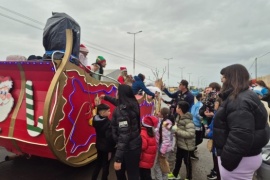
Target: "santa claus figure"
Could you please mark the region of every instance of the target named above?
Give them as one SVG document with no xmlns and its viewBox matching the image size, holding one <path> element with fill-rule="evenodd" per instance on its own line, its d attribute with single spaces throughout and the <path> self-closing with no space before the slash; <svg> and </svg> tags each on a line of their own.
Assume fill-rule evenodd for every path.
<svg viewBox="0 0 270 180">
<path fill-rule="evenodd" d="M 2 122 L 6 119 L 10 112 L 13 106 L 14 102 L 14 100 L 12 96 L 9 92 L 12 87 L 12 83 L 13 84 L 10 78 L 11 77 L 0 77 L 0 122 Z"/>
</svg>

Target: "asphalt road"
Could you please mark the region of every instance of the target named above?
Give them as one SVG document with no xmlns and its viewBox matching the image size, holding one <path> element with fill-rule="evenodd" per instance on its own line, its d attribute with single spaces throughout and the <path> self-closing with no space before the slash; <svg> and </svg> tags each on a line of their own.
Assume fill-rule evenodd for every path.
<svg viewBox="0 0 270 180">
<path fill-rule="evenodd" d="M 83 180 L 87 180 L 91 179 L 92 172 L 95 165 L 95 161 L 86 166 L 77 168 L 68 166 L 56 160 L 49 159 L 36 157 L 31 157 L 30 159 L 22 158 L 20 157 L 10 161 L 4 161 L 5 156 L 10 154 L 4 148 L 0 147 L 0 179 L 3 180 L 50 180 Z M 211 154 L 206 148 L 206 140 L 199 146 L 197 155 L 200 159 L 197 161 L 192 161 L 193 169 L 193 180 L 207 180 L 206 176 L 210 171 L 212 167 L 212 163 Z M 113 168 L 112 164 L 111 164 L 109 180 L 116 180 L 116 177 Z M 180 171 L 181 177 L 185 178 L 185 166 L 183 165 Z"/>
</svg>

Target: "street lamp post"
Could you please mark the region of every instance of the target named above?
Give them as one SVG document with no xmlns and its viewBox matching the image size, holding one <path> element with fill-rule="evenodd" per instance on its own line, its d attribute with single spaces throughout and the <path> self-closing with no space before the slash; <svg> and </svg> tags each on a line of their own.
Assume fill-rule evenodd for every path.
<svg viewBox="0 0 270 180">
<path fill-rule="evenodd" d="M 189 84 L 190 82 L 190 75 L 193 73 L 187 73 L 189 76 Z"/>
<path fill-rule="evenodd" d="M 181 80 L 183 80 L 183 69 L 186 67 L 179 67 L 181 70 Z"/>
<path fill-rule="evenodd" d="M 163 59 L 168 60 L 168 87 L 169 85 L 169 60 L 170 60 L 174 58 L 165 58 Z"/>
<path fill-rule="evenodd" d="M 268 52 L 260 56 L 255 58 L 255 79 L 257 79 L 257 64 L 258 58 L 260 58 L 270 53 L 270 52 Z"/>
<path fill-rule="evenodd" d="M 200 85 L 200 78 L 204 76 L 199 76 L 198 79 L 198 89 Z"/>
<path fill-rule="evenodd" d="M 126 32 L 129 34 L 133 34 L 134 36 L 134 48 L 133 61 L 133 75 L 135 75 L 135 35 L 142 32 L 143 31 L 139 31 L 134 33 L 130 32 Z"/>
</svg>

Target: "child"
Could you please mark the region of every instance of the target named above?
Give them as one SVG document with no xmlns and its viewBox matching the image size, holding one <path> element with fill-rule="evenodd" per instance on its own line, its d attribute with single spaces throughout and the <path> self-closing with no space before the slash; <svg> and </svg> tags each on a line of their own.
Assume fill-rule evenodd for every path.
<svg viewBox="0 0 270 180">
<path fill-rule="evenodd" d="M 97 159 L 97 163 L 94 169 L 92 177 L 92 180 L 94 180 L 98 179 L 98 175 L 102 167 L 103 170 L 102 175 L 102 180 L 107 180 L 109 172 L 109 168 L 111 157 L 111 152 L 113 151 L 115 144 L 112 139 L 111 128 L 111 123 L 109 119 L 108 118 L 111 112 L 110 113 L 110 108 L 108 105 L 104 104 L 99 104 L 97 107 L 97 115 L 94 116 L 93 121 L 93 127 L 95 128 L 96 132 L 96 139 Z"/>
<path fill-rule="evenodd" d="M 157 126 L 158 122 L 157 118 L 153 116 L 147 116 L 142 119 L 141 138 L 142 136 L 142 150 L 141 154 L 139 168 L 140 166 L 140 180 L 152 180 L 151 175 L 151 168 L 153 167 L 156 155 L 157 144 L 156 142 L 154 130 Z"/>
<path fill-rule="evenodd" d="M 156 158 L 156 162 L 154 167 L 154 171 L 155 179 L 158 180 L 162 180 L 167 179 L 168 174 L 161 171 L 159 159 L 158 157 L 160 156 L 168 158 L 168 156 L 169 152 L 173 150 L 173 134 L 170 130 L 172 126 L 172 121 L 174 120 L 169 119 L 170 112 L 169 108 L 165 107 L 161 109 L 161 110 L 158 114 L 158 116 L 161 120 L 159 125 L 156 131 L 156 139 L 158 146 L 158 153 Z"/>
<path fill-rule="evenodd" d="M 177 143 L 177 147 L 176 160 L 175 167 L 173 171 L 173 173 L 168 175 L 169 179 L 180 179 L 179 173 L 183 159 L 186 166 L 186 180 L 192 179 L 192 166 L 190 156 L 191 152 L 195 149 L 195 129 L 192 116 L 188 111 L 189 111 L 189 105 L 187 102 L 183 101 L 179 101 L 177 105 L 176 111 L 178 115 L 176 119 L 176 124 L 172 127 L 173 131 L 175 131 L 176 135 Z"/>
<path fill-rule="evenodd" d="M 202 118 L 199 113 L 200 108 L 203 106 L 202 101 L 201 103 L 202 94 L 199 93 L 196 97 L 197 101 L 197 103 L 191 107 L 191 113 L 193 117 L 193 122 L 195 126 L 195 150 L 197 149 L 197 145 L 201 144 L 203 140 L 204 132 L 203 133 L 203 128 L 201 120 Z M 194 150 L 191 154 L 191 159 L 199 160 L 200 159 L 196 156 L 195 155 Z"/>
</svg>

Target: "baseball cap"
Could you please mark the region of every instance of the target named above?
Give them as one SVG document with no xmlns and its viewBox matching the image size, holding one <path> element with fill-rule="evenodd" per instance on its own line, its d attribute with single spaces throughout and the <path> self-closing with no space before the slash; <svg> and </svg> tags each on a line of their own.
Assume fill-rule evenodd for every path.
<svg viewBox="0 0 270 180">
<path fill-rule="evenodd" d="M 177 83 L 181 84 L 185 86 L 188 87 L 188 81 L 186 80 L 180 80 L 182 81 Z"/>
</svg>

